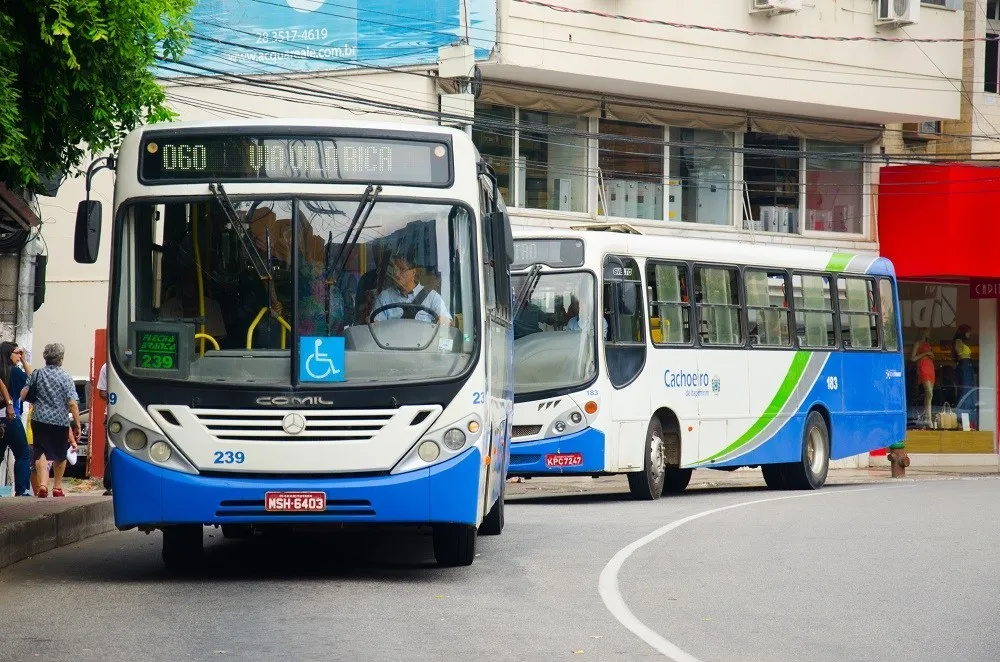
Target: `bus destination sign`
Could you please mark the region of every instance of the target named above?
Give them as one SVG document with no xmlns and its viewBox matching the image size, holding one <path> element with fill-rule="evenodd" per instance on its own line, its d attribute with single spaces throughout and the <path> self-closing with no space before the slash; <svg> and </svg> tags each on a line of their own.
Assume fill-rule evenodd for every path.
<svg viewBox="0 0 1000 662">
<path fill-rule="evenodd" d="M 153 134 L 144 141 L 141 152 L 141 179 L 148 183 L 166 183 L 261 180 L 445 186 L 451 184 L 451 162 L 449 146 L 443 142 L 389 138 L 367 138 L 319 136 L 208 135 L 175 137 Z"/>
<path fill-rule="evenodd" d="M 514 239 L 514 251 L 515 255 L 511 270 L 520 270 L 536 264 L 541 264 L 554 268 L 572 268 L 584 266 L 584 248 L 582 240 L 576 239 Z"/>
</svg>

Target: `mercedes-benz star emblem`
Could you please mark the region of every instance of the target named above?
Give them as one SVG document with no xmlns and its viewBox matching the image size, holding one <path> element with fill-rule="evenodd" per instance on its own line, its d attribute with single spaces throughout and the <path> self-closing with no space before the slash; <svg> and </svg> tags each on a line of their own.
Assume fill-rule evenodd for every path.
<svg viewBox="0 0 1000 662">
<path fill-rule="evenodd" d="M 304 431 L 306 427 L 306 419 L 301 414 L 293 412 L 285 415 L 282 421 L 282 428 L 288 435 L 297 435 Z"/>
</svg>

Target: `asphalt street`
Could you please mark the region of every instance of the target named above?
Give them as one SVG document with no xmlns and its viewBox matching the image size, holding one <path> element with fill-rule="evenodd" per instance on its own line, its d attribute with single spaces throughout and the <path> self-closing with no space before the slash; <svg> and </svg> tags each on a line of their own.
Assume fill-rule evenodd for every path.
<svg viewBox="0 0 1000 662">
<path fill-rule="evenodd" d="M 994 570 L 1000 527 L 993 511 L 1000 500 L 1000 479 L 965 479 L 863 486 L 829 486 L 816 493 L 774 492 L 756 488 L 697 489 L 680 496 L 642 503 L 614 494 L 537 497 L 508 502 L 507 526 L 501 538 L 479 538 L 479 557 L 471 568 L 440 569 L 433 565 L 429 539 L 411 532 L 358 533 L 223 540 L 218 530 L 206 529 L 207 557 L 199 576 L 181 579 L 168 577 L 159 561 L 160 535 L 131 532 L 106 534 L 20 562 L 0 573 L 0 660 L 179 660 L 192 659 L 315 660 L 447 660 L 666 659 L 664 651 L 682 660 L 1000 660 L 1000 576 Z"/>
</svg>

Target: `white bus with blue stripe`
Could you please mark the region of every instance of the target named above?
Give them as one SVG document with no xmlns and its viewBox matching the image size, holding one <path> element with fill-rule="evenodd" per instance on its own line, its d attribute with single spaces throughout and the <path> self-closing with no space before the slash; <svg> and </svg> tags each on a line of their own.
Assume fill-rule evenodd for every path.
<svg viewBox="0 0 1000 662">
<path fill-rule="evenodd" d="M 892 264 L 884 258 L 750 243 L 642 235 L 627 225 L 583 230 L 516 229 L 513 280 L 521 295 L 515 317 L 515 411 L 509 477 L 627 474 L 632 495 L 643 500 L 685 490 L 695 468 L 728 470 L 760 466 L 769 488 L 818 489 L 825 483 L 830 460 L 859 455 L 901 441 L 905 434 L 904 386 L 896 283 Z"/>
<path fill-rule="evenodd" d="M 163 531 L 163 558 L 170 567 L 184 566 L 201 555 L 205 525 L 220 526 L 227 537 L 248 536 L 261 529 L 336 524 L 427 526 L 439 565 L 467 565 L 474 560 L 477 534 L 499 535 L 503 527 L 503 499 L 512 410 L 512 326 L 509 267 L 513 249 L 509 221 L 493 175 L 463 131 L 434 126 L 305 120 L 160 124 L 133 131 L 123 142 L 118 158 L 91 168 L 88 178 L 104 166 L 116 169 L 108 327 L 109 437 L 116 526 Z M 94 262 L 100 237 L 100 204 L 86 200 L 79 209 L 75 251 L 78 261 Z"/>
</svg>

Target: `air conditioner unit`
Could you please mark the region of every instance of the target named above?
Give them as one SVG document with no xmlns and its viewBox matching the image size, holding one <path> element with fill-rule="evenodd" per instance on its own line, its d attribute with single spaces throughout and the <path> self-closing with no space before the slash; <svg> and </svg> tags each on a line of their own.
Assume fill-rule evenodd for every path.
<svg viewBox="0 0 1000 662">
<path fill-rule="evenodd" d="M 917 23 L 919 20 L 920 0 L 876 0 L 876 25 L 890 25 L 897 26 Z"/>
<path fill-rule="evenodd" d="M 760 13 L 777 14 L 798 11 L 802 9 L 803 5 L 802 0 L 751 0 L 750 7 L 750 14 Z"/>
<path fill-rule="evenodd" d="M 903 138 L 907 140 L 912 140 L 929 141 L 941 139 L 941 122 L 937 121 L 927 121 L 918 123 L 902 123 Z"/>
</svg>

